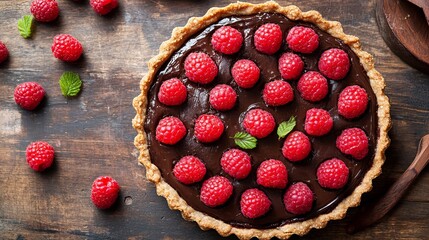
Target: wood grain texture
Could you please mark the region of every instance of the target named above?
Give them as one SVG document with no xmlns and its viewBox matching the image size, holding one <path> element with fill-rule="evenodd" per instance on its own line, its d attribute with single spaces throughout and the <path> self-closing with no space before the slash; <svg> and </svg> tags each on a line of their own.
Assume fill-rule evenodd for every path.
<svg viewBox="0 0 429 240">
<path fill-rule="evenodd" d="M 133 147 L 134 130 L 131 125 L 131 120 L 135 114 L 131 104 L 132 98 L 139 93 L 138 84 L 147 69 L 146 62 L 157 53 L 160 43 L 169 38 L 173 27 L 184 25 L 189 17 L 203 15 L 211 6 L 222 6 L 234 1 L 160 0 L 120 0 L 120 7 L 110 15 L 102 17 L 95 14 L 87 2 L 59 1 L 61 11 L 59 20 L 48 24 L 37 23 L 36 31 L 32 38 L 26 40 L 19 36 L 16 25 L 18 19 L 29 12 L 29 1 L 12 1 L 0 0 L 0 39 L 8 46 L 11 57 L 0 69 L 0 239 L 220 239 L 215 231 L 201 231 L 196 224 L 184 221 L 178 212 L 169 210 L 165 200 L 157 196 L 153 185 L 146 181 L 144 168 L 137 164 L 137 150 Z M 376 181 L 372 192 L 364 196 L 363 204 L 370 202 L 374 196 L 379 195 L 404 171 L 414 158 L 419 138 L 429 131 L 429 77 L 405 64 L 389 50 L 379 34 L 374 15 L 375 1 L 336 0 L 326 1 L 313 0 L 278 1 L 284 5 L 294 2 L 304 10 L 319 10 L 326 19 L 342 21 L 345 32 L 360 37 L 365 50 L 374 55 L 377 69 L 384 75 L 387 85 L 386 91 L 391 100 L 393 125 L 390 135 L 392 139 L 383 173 Z M 405 197 L 379 225 L 352 236 L 345 234 L 345 226 L 356 209 L 352 209 L 344 220 L 332 222 L 324 230 L 312 230 L 306 239 L 425 239 L 429 233 L 429 171 L 425 169 Z M 100 211 L 94 208 L 89 198 L 92 181 L 100 175 L 112 175 L 122 186 L 120 199 L 112 210 Z M 33 140 L 45 140 L 52 144 L 56 151 L 55 165 L 43 174 L 32 171 L 25 162 L 25 148 Z M 76 63 L 67 64 L 54 59 L 50 50 L 53 36 L 60 33 L 72 34 L 81 41 L 84 47 L 84 57 Z M 19 109 L 13 101 L 13 91 L 16 85 L 25 81 L 37 81 L 45 87 L 48 96 L 36 111 L 30 112 Z M 64 70 L 71 70 L 79 73 L 83 82 L 83 90 L 77 98 L 66 99 L 61 95 L 58 80 Z"/>
</svg>

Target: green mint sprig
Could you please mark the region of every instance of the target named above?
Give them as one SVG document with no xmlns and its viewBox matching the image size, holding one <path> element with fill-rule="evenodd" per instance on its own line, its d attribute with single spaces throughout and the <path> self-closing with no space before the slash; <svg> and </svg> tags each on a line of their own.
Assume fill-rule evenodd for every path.
<svg viewBox="0 0 429 240">
<path fill-rule="evenodd" d="M 286 135 L 290 133 L 296 125 L 296 120 L 295 116 L 291 116 L 289 120 L 288 121 L 284 121 L 281 123 L 279 125 L 277 129 L 277 135 L 279 136 L 279 140 L 285 137 L 286 137 Z"/>
<path fill-rule="evenodd" d="M 235 137 L 232 137 L 237 145 L 241 148 L 244 149 L 252 149 L 256 147 L 257 145 L 257 139 L 249 134 L 245 132 L 238 132 L 233 136 Z"/>
<path fill-rule="evenodd" d="M 59 83 L 61 90 L 62 94 L 66 97 L 71 97 L 75 96 L 80 92 L 82 83 L 78 74 L 73 72 L 64 72 L 60 78 Z"/>
<path fill-rule="evenodd" d="M 34 19 L 32 15 L 26 15 L 19 19 L 18 22 L 18 29 L 20 33 L 21 36 L 26 39 L 27 38 L 31 37 L 32 33 L 33 19 Z"/>
</svg>

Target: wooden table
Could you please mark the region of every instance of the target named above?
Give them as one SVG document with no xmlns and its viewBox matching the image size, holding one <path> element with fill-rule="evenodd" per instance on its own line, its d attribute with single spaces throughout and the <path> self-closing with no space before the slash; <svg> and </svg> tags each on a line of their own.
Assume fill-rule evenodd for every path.
<svg viewBox="0 0 429 240">
<path fill-rule="evenodd" d="M 138 153 L 133 144 L 135 133 L 130 120 L 136 115 L 131 105 L 133 97 L 139 93 L 138 84 L 147 69 L 146 62 L 155 55 L 161 42 L 169 38 L 173 27 L 184 25 L 189 17 L 203 15 L 209 7 L 225 5 L 231 1 L 218 1 L 120 0 L 120 7 L 112 15 L 101 17 L 93 12 L 88 2 L 59 1 L 61 12 L 58 21 L 46 24 L 38 23 L 32 39 L 25 40 L 18 35 L 17 20 L 22 16 L 29 13 L 29 1 L 11 1 L 1 0 L 0 5 L 0 39 L 8 46 L 11 57 L 0 69 L 0 239 L 220 239 L 215 231 L 201 231 L 195 223 L 184 221 L 178 212 L 169 210 L 164 199 L 156 195 L 154 186 L 145 179 L 145 169 L 137 164 Z M 364 196 L 364 204 L 370 202 L 372 196 L 382 193 L 407 167 L 414 157 L 419 138 L 429 131 L 429 77 L 407 66 L 389 50 L 379 34 L 374 15 L 375 1 L 330 0 L 294 1 L 287 2 L 297 4 L 304 10 L 318 9 L 327 19 L 342 21 L 346 33 L 360 36 L 365 50 L 373 54 L 376 60 L 376 67 L 385 77 L 387 84 L 386 91 L 391 100 L 393 127 L 390 133 L 393 142 L 387 152 L 387 159 L 382 176 L 377 179 L 373 192 Z M 347 235 L 344 229 L 355 209 L 351 210 L 344 220 L 332 222 L 324 230 L 311 230 L 308 239 L 336 239 L 340 238 L 361 239 L 426 239 L 429 235 L 429 170 L 426 169 L 401 202 L 380 224 L 356 235 Z M 112 210 L 104 211 L 95 209 L 89 197 L 92 180 L 101 175 L 110 175 L 117 179 L 122 188 L 119 201 Z M 25 150 L 27 145 L 34 140 L 44 140 L 52 144 L 56 151 L 55 165 L 44 173 L 33 172 L 25 162 Z M 52 55 L 50 48 L 53 36 L 60 33 L 70 33 L 81 41 L 84 47 L 84 57 L 76 63 L 69 64 L 58 61 Z M 43 84 L 48 96 L 37 111 L 22 111 L 13 101 L 13 92 L 16 85 L 25 81 L 36 81 Z M 84 84 L 82 93 L 76 98 L 66 99 L 61 94 L 58 82 L 60 75 L 67 70 L 78 72 Z M 279 1 L 285 6 L 287 1 Z"/>
</svg>

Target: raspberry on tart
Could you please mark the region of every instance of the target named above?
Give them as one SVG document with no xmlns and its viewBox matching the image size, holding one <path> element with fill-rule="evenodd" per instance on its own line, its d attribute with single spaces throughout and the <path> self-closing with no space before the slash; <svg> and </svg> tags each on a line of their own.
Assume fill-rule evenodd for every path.
<svg viewBox="0 0 429 240">
<path fill-rule="evenodd" d="M 202 180 L 206 173 L 206 168 L 203 162 L 198 158 L 194 156 L 184 156 L 178 161 L 174 167 L 173 172 L 174 176 L 178 179 L 177 180 L 185 184 L 192 184 L 198 182 Z"/>
<path fill-rule="evenodd" d="M 259 189 L 253 188 L 254 189 L 249 189 L 247 190 L 241 195 L 240 206 L 242 214 L 246 217 L 252 219 L 260 217 L 264 215 L 269 211 L 271 206 L 271 202 L 265 193 Z"/>
<path fill-rule="evenodd" d="M 295 26 L 291 29 L 290 29 L 287 35 L 286 40 L 288 45 L 290 49 L 296 52 L 304 53 L 305 54 L 309 54 L 316 50 L 318 48 L 319 44 L 319 37 L 317 33 L 311 28 L 302 26 Z"/>
<path fill-rule="evenodd" d="M 162 143 L 172 145 L 176 144 L 178 142 L 186 135 L 187 131 L 185 126 L 182 121 L 178 118 L 176 117 L 170 116 L 164 118 L 160 120 L 156 128 L 156 140 L 157 140 Z"/>
<path fill-rule="evenodd" d="M 350 62 L 348 54 L 343 50 L 337 48 L 332 48 L 323 52 L 318 63 L 318 67 L 321 73 L 327 77 L 334 80 L 339 80 L 345 77 L 349 70 L 350 66 Z"/>
<path fill-rule="evenodd" d="M 176 78 L 172 78 L 163 82 L 160 87 L 158 94 L 158 98 L 160 102 L 166 105 L 170 106 L 174 106 L 179 105 L 185 102 L 187 97 L 187 91 L 186 87 L 180 79 Z"/>
<path fill-rule="evenodd" d="M 201 189 L 200 198 L 203 203 L 209 207 L 216 207 L 222 205 L 229 199 L 233 192 L 233 186 L 230 181 L 226 178 L 221 176 L 215 176 L 206 180 L 202 185 Z"/>
<path fill-rule="evenodd" d="M 188 55 L 185 60 L 184 67 L 186 73 L 186 77 L 188 77 L 190 81 L 192 81 L 196 83 L 205 84 L 212 82 L 218 73 L 218 68 L 213 60 L 206 53 L 200 52 L 193 52 Z"/>
<path fill-rule="evenodd" d="M 224 125 L 221 119 L 218 117 L 214 115 L 206 114 L 201 114 L 195 121 L 194 133 L 197 140 L 203 143 L 208 143 L 213 142 L 219 139 L 221 136 L 224 130 Z"/>
<path fill-rule="evenodd" d="M 343 188 L 346 184 L 348 180 L 349 176 L 349 170 L 345 163 L 341 159 L 334 158 L 321 163 L 317 170 L 317 179 L 320 185 L 325 188 L 334 189 L 338 189 Z"/>
<path fill-rule="evenodd" d="M 270 160 L 263 161 L 258 168 L 256 173 L 257 177 L 257 183 L 262 186 L 269 188 L 277 188 L 281 189 L 285 188 L 288 182 L 288 174 L 286 166 L 280 161 L 275 159 L 268 159 Z"/>
<path fill-rule="evenodd" d="M 265 86 L 263 92 L 263 98 L 266 104 L 270 106 L 279 106 L 287 104 L 292 101 L 293 101 L 294 95 L 293 90 L 290 84 L 284 81 L 280 80 L 276 80 L 265 84 Z"/>
<path fill-rule="evenodd" d="M 257 138 L 264 138 L 268 136 L 274 129 L 276 124 L 274 118 L 271 113 L 261 109 L 253 109 L 246 113 L 246 114 L 243 121 L 243 126 L 246 131 L 253 136 Z"/>
<path fill-rule="evenodd" d="M 231 70 L 231 73 L 234 80 L 239 87 L 244 88 L 252 88 L 257 82 L 260 76 L 260 70 L 259 68 L 253 61 L 245 59 L 241 59 L 236 62 L 233 66 Z"/>
<path fill-rule="evenodd" d="M 326 97 L 328 93 L 328 83 L 325 77 L 323 77 L 320 73 L 313 71 L 309 71 L 302 75 L 298 82 L 297 88 L 300 93 L 301 97 L 306 100 L 312 102 L 316 102 L 320 101 Z"/>
<path fill-rule="evenodd" d="M 338 137 L 336 141 L 336 145 L 339 150 L 343 153 L 347 155 L 351 155 L 354 159 L 360 160 L 366 157 L 369 151 L 368 147 L 368 138 L 366 134 L 362 129 L 358 128 L 349 128 L 342 131 L 342 132 Z"/>
<path fill-rule="evenodd" d="M 353 85 L 345 88 L 340 94 L 338 100 L 338 114 L 346 118 L 351 119 L 356 118 L 360 116 L 364 113 L 367 108 L 368 102 L 368 96 L 365 89 L 360 87 L 357 85 Z"/>
<path fill-rule="evenodd" d="M 147 178 L 156 184 L 157 192 L 166 198 L 170 206 L 181 211 L 184 218 L 195 221 L 204 229 L 215 228 L 223 237 L 235 233 L 240 239 L 276 237 L 283 239 L 295 234 L 304 235 L 312 228 L 323 228 L 330 220 L 342 218 L 349 207 L 357 205 L 363 192 L 370 191 L 371 182 L 380 172 L 384 151 L 389 143 L 386 133 L 389 126 L 389 104 L 383 93 L 384 83 L 382 78 L 374 68 L 369 55 L 361 50 L 356 38 L 343 33 L 339 24 L 327 21 L 312 12 L 302 13 L 296 6 L 281 7 L 273 2 L 255 5 L 241 2 L 219 9 L 213 9 L 202 18 L 195 18 L 186 26 L 175 30 L 171 39 L 162 45 L 161 53 L 151 61 L 149 73 L 141 83 L 142 93 L 132 102 L 138 113 L 132 124 L 138 132 L 135 143 L 141 152 L 139 159 L 148 170 Z M 322 88 L 329 90 L 318 101 L 304 100 L 298 87 L 298 81 L 287 82 L 298 95 L 285 105 L 278 104 L 277 98 L 285 93 L 270 87 L 269 82 L 297 80 L 306 72 L 320 72 L 325 81 Z M 349 171 L 348 180 L 341 189 L 330 189 L 319 184 L 317 170 L 322 163 L 336 157 L 353 166 Z M 191 154 L 205 157 L 206 174 L 203 179 L 190 185 L 182 184 L 172 173 L 175 161 Z M 341 91 L 354 84 L 366 90 L 368 101 L 365 111 L 358 118 L 347 118 L 339 113 L 338 101 Z M 330 49 L 340 49 L 347 53 L 350 63 L 348 73 L 339 81 L 333 81 L 318 66 L 321 54 Z M 342 153 L 337 143 L 342 130 L 357 127 L 366 131 L 368 153 L 360 161 L 350 153 Z M 168 145 L 156 140 L 156 128 L 159 121 L 166 116 L 176 116 L 192 130 L 176 144 Z M 162 82 L 172 78 L 182 79 L 188 93 L 186 105 L 166 106 L 157 99 L 157 92 L 149 89 L 159 89 Z M 230 27 L 242 34 L 243 41 L 238 51 L 229 55 L 217 50 L 211 41 L 215 31 L 224 27 Z M 208 144 L 196 138 L 194 124 L 200 115 L 217 115 L 223 126 L 220 137 Z M 296 124 L 284 140 L 273 131 L 291 116 L 296 116 Z M 236 95 L 235 103 L 231 105 L 230 94 L 210 92 L 219 85 L 231 86 Z M 237 133 L 242 133 L 255 145 L 239 145 L 234 137 Z M 223 110 L 216 105 L 227 104 L 229 110 Z M 212 137 L 217 134 L 206 133 L 200 135 Z M 191 53 L 199 55 L 190 60 Z M 204 130 L 210 124 L 203 122 Z M 201 78 L 195 82 L 194 74 Z M 259 209 L 251 207 L 257 202 Z M 241 154 L 233 154 L 233 149 Z"/>
<path fill-rule="evenodd" d="M 231 149 L 223 153 L 222 157 L 220 160 L 220 166 L 221 164 L 223 170 L 231 176 L 235 178 L 240 180 L 245 178 L 250 174 L 251 168 L 251 157 L 245 152 L 241 150 L 237 149 Z"/>
<path fill-rule="evenodd" d="M 300 57 L 296 54 L 290 52 L 286 52 L 280 57 L 278 62 L 279 66 L 279 71 L 281 75 L 282 78 L 286 80 L 291 80 L 298 79 L 300 76 L 304 68 L 304 63 Z"/>
<path fill-rule="evenodd" d="M 212 89 L 209 94 L 209 101 L 212 107 L 217 110 L 220 111 L 224 111 L 231 110 L 234 106 L 236 102 L 237 98 L 237 95 L 235 91 L 231 86 L 224 84 L 219 84 Z"/>
<path fill-rule="evenodd" d="M 243 42 L 243 38 L 241 33 L 235 29 L 229 26 L 223 26 L 216 30 L 212 36 L 211 41 L 211 43 L 216 51 L 226 54 L 233 54 L 239 51 L 241 47 Z"/>
<path fill-rule="evenodd" d="M 268 23 L 259 27 L 256 31 L 254 35 L 254 44 L 256 49 L 261 52 L 267 54 L 273 54 L 279 50 L 281 46 L 282 42 L 282 31 L 279 25 L 274 23 Z"/>
</svg>

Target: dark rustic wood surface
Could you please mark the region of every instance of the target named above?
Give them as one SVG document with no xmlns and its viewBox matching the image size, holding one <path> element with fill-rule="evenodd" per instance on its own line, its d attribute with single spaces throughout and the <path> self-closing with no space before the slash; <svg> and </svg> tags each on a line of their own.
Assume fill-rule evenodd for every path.
<svg viewBox="0 0 429 240">
<path fill-rule="evenodd" d="M 131 105 L 133 97 L 139 93 L 138 85 L 147 68 L 145 63 L 156 54 L 160 43 L 169 38 L 173 27 L 184 25 L 189 17 L 203 15 L 209 7 L 225 5 L 234 1 L 160 0 L 120 0 L 120 7 L 113 13 L 104 17 L 96 16 L 87 2 L 59 1 L 61 11 L 59 19 L 52 23 L 44 24 L 38 23 L 32 39 L 25 40 L 18 35 L 16 24 L 21 16 L 29 13 L 29 1 L 12 1 L 0 0 L 0 39 L 8 46 L 11 56 L 7 62 L 0 66 L 0 239 L 220 239 L 215 231 L 201 231 L 195 223 L 184 221 L 178 212 L 169 210 L 165 200 L 156 195 L 154 186 L 146 180 L 144 168 L 137 164 L 137 150 L 133 147 L 134 130 L 130 123 L 135 113 Z M 334 0 L 328 1 L 313 0 L 305 1 L 278 1 L 284 5 L 295 3 L 305 10 L 318 9 L 327 19 L 342 21 L 345 32 L 360 37 L 365 50 L 373 54 L 376 60 L 376 68 L 384 75 L 387 85 L 386 91 L 391 100 L 393 127 L 390 133 L 392 139 L 383 173 L 377 180 L 373 191 L 364 197 L 363 204 L 370 202 L 374 196 L 379 195 L 404 171 L 414 158 L 419 138 L 429 131 L 429 76 L 417 71 L 405 64 L 389 50 L 379 34 L 375 19 L 375 1 Z M 345 228 L 356 209 L 352 209 L 344 220 L 331 222 L 324 230 L 313 230 L 305 237 L 309 239 L 426 239 L 429 235 L 429 170 L 425 169 L 400 203 L 380 224 L 355 235 L 345 234 Z M 89 197 L 92 180 L 101 175 L 110 175 L 117 179 L 122 187 L 120 199 L 112 210 L 100 211 L 94 208 Z M 25 161 L 25 147 L 34 140 L 44 140 L 49 142 L 57 149 L 54 167 L 43 173 L 36 173 L 28 167 Z M 76 63 L 66 64 L 53 58 L 50 48 L 53 36 L 60 33 L 69 33 L 78 38 L 84 46 L 84 57 Z M 38 110 L 32 112 L 21 110 L 13 101 L 13 91 L 16 85 L 25 81 L 36 81 L 42 84 L 47 92 L 47 97 Z M 77 98 L 65 99 L 61 94 L 57 80 L 64 70 L 78 71 L 84 83 L 82 92 Z"/>
</svg>

